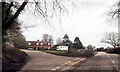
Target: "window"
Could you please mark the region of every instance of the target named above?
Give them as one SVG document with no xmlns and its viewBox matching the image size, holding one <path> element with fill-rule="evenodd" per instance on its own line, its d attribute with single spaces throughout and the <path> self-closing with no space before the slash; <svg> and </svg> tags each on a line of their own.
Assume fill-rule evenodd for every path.
<svg viewBox="0 0 120 72">
<path fill-rule="evenodd" d="M 39 43 L 36 43 L 36 45 L 39 45 Z"/>
<path fill-rule="evenodd" d="M 40 44 L 43 45 L 43 43 Z"/>
<path fill-rule="evenodd" d="M 31 43 L 28 43 L 28 45 L 31 45 Z"/>
<path fill-rule="evenodd" d="M 50 43 L 47 44 L 50 45 Z"/>
</svg>

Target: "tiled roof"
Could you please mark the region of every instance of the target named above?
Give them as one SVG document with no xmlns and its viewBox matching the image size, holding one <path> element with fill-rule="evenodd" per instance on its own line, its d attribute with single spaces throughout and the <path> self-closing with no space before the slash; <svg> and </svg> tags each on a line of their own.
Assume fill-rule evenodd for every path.
<svg viewBox="0 0 120 72">
<path fill-rule="evenodd" d="M 32 43 L 34 45 L 36 43 L 41 43 L 46 44 L 51 42 L 48 41 L 25 41 L 28 43 Z"/>
</svg>

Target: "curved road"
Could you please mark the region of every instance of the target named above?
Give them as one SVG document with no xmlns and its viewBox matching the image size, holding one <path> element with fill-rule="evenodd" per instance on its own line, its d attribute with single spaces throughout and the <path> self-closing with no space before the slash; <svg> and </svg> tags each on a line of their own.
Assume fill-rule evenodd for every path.
<svg viewBox="0 0 120 72">
<path fill-rule="evenodd" d="M 80 70 L 82 72 L 91 72 L 91 70 L 96 72 L 117 72 L 118 70 L 118 64 L 120 68 L 120 66 L 118 56 L 120 59 L 120 56 L 116 54 L 108 54 L 104 52 L 98 52 L 98 54 L 93 57 L 88 59 L 83 62 L 83 60 L 86 58 L 80 58 L 70 57 L 58 56 L 51 54 L 46 53 L 38 51 L 36 51 L 22 50 L 25 52 L 29 55 L 29 60 L 26 65 L 22 68 L 23 71 L 28 70 L 63 70 L 61 71 L 69 70 L 73 70 L 73 72 L 76 71 L 78 72 Z"/>
<path fill-rule="evenodd" d="M 38 51 L 23 50 L 21 50 L 27 53 L 29 57 L 29 60 L 26 64 L 21 70 L 57 70 L 56 67 L 58 68 L 62 67 L 66 67 L 65 65 L 66 63 L 69 67 L 69 64 L 71 64 L 76 61 L 76 60 L 80 60 L 84 58 L 69 57 L 59 56 L 55 55 L 42 52 Z M 75 61 L 73 61 L 74 59 Z"/>
</svg>

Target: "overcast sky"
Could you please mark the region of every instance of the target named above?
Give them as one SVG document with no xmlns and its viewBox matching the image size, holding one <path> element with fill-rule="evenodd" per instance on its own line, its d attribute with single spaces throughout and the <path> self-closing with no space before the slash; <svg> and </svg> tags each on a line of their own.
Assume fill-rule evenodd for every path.
<svg viewBox="0 0 120 72">
<path fill-rule="evenodd" d="M 29 14 L 30 13 L 22 14 L 19 17 L 19 18 L 22 22 L 24 26 L 27 25 L 31 26 L 34 25 L 34 27 L 26 29 L 22 29 L 23 33 L 23 34 L 26 38 L 27 41 L 35 41 L 39 39 L 40 40 L 42 39 L 42 35 L 45 34 L 51 34 L 54 38 L 54 42 L 57 40 L 55 39 L 59 37 L 61 38 L 65 35 L 63 34 L 68 34 L 69 38 L 73 41 L 76 36 L 79 37 L 84 46 L 86 46 L 90 44 L 95 46 L 97 47 L 101 47 L 106 45 L 100 42 L 103 37 L 105 32 L 117 32 L 118 30 L 118 26 L 114 24 L 109 23 L 108 24 L 106 20 L 107 18 L 106 12 L 109 11 L 110 7 L 115 3 L 115 0 L 78 0 L 80 1 L 76 7 L 69 10 L 69 15 L 65 15 L 61 16 L 61 24 L 58 19 L 53 18 L 56 20 L 52 23 L 54 24 L 46 25 L 42 20 L 41 22 L 41 18 L 37 17 L 34 16 Z"/>
</svg>

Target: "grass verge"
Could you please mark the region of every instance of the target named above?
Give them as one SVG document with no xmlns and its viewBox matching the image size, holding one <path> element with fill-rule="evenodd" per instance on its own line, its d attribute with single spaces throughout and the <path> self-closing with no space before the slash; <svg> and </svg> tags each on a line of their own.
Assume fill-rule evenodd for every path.
<svg viewBox="0 0 120 72">
<path fill-rule="evenodd" d="M 45 50 L 40 50 L 43 52 L 50 53 L 51 54 L 63 56 L 76 57 L 89 57 L 94 56 L 94 52 L 92 51 L 74 51 L 70 52 L 64 51 L 57 51 Z"/>
</svg>

